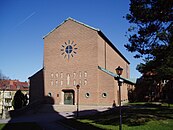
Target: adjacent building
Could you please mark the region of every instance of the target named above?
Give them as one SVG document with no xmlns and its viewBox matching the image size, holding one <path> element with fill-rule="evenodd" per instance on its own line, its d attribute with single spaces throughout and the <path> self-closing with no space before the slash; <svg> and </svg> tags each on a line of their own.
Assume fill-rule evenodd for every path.
<svg viewBox="0 0 173 130">
<path fill-rule="evenodd" d="M 45 36 L 44 37 L 44 61 L 43 68 L 35 74 L 33 76 L 29 77 L 30 81 L 30 101 L 32 102 L 43 98 L 46 96 L 51 96 L 54 100 L 55 104 L 70 105 L 75 105 L 77 101 L 77 90 L 76 86 L 79 85 L 79 97 L 81 105 L 112 105 L 114 101 L 118 104 L 119 91 L 117 82 L 116 77 L 115 70 L 119 65 L 124 69 L 122 76 L 123 81 L 122 86 L 122 101 L 128 101 L 128 89 L 134 85 L 133 81 L 129 80 L 130 76 L 130 63 L 122 54 L 100 30 L 89 26 L 76 20 L 69 18 L 54 29 Z"/>
<path fill-rule="evenodd" d="M 0 83 L 0 113 L 2 112 L 2 108 L 4 107 L 8 109 L 9 110 L 13 109 L 12 104 L 13 99 L 15 94 L 17 90 L 21 90 L 23 94 L 28 94 L 29 92 L 29 83 L 27 82 L 22 82 L 18 80 L 2 80 L 1 78 Z"/>
</svg>

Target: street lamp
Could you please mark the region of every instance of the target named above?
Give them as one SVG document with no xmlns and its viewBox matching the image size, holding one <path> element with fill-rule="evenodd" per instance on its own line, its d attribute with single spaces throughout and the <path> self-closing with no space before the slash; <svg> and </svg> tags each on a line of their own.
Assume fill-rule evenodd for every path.
<svg viewBox="0 0 173 130">
<path fill-rule="evenodd" d="M 123 67 L 122 69 L 119 65 L 118 68 L 115 69 L 118 76 L 118 80 L 119 92 L 119 105 L 120 119 L 119 130 L 122 130 L 122 119 L 121 106 L 121 85 L 120 76 L 122 75 L 123 69 Z"/>
<path fill-rule="evenodd" d="M 77 90 L 77 117 L 78 119 L 79 109 L 79 91 L 80 85 L 78 85 L 76 86 Z"/>
</svg>

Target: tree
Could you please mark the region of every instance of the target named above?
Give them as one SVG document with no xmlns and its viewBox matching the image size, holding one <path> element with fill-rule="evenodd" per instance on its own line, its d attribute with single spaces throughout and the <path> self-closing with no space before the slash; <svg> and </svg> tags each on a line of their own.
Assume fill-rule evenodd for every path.
<svg viewBox="0 0 173 130">
<path fill-rule="evenodd" d="M 6 76 L 1 72 L 1 71 L 0 69 L 0 81 L 3 80 L 8 80 L 10 78 Z"/>
<path fill-rule="evenodd" d="M 173 40 L 173 12 L 173 1 L 171 0 L 131 0 L 130 9 L 130 14 L 127 14 L 126 17 L 127 20 L 135 26 L 131 26 L 128 30 L 129 32 L 133 32 L 129 35 L 129 43 L 131 44 L 126 44 L 125 47 L 131 52 L 136 52 L 138 53 L 134 56 L 137 58 L 146 56 L 148 57 L 144 57 L 148 59 L 153 59 L 154 57 L 153 50 L 157 50 L 162 49 L 163 46 L 168 46 Z"/>
<path fill-rule="evenodd" d="M 24 94 L 20 91 L 22 90 L 19 90 L 15 93 L 13 101 L 14 109 L 19 109 L 23 107 L 24 105 L 24 101 L 25 99 Z"/>
<path fill-rule="evenodd" d="M 136 58 L 141 58 L 145 61 L 142 63 L 137 66 L 137 70 L 143 74 L 150 73 L 152 76 L 153 81 L 157 83 L 157 84 L 164 80 L 168 80 L 169 82 L 173 82 L 173 27 L 173 0 L 131 0 L 130 7 L 130 14 L 126 14 L 126 18 L 132 25 L 128 30 L 127 36 L 128 38 L 129 43 L 125 44 L 126 49 L 131 52 L 136 54 L 133 56 Z"/>
</svg>

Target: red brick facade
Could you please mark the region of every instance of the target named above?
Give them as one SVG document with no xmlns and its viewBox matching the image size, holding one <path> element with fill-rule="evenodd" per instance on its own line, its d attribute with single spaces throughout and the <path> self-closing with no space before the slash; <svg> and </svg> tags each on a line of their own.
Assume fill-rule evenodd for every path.
<svg viewBox="0 0 173 130">
<path fill-rule="evenodd" d="M 124 69 L 123 73 L 123 77 L 128 79 L 130 72 L 129 67 L 129 63 L 126 59 L 114 46 L 104 35 L 102 32 L 70 18 L 60 25 L 44 37 L 44 64 L 43 75 L 44 81 L 44 96 L 48 95 L 53 97 L 55 104 L 76 104 L 77 100 L 77 92 L 76 85 L 79 84 L 80 86 L 79 92 L 80 104 L 83 105 L 112 105 L 113 101 L 118 102 L 118 90 L 117 81 L 111 76 L 99 69 L 98 66 L 99 66 L 114 73 L 116 67 L 120 66 Z M 128 100 L 127 93 L 127 84 L 123 82 L 122 91 L 122 100 Z"/>
</svg>

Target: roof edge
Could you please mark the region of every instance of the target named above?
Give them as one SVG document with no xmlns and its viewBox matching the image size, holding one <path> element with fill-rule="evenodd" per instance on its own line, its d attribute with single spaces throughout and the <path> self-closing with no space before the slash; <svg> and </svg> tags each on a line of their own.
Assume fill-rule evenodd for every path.
<svg viewBox="0 0 173 130">
<path fill-rule="evenodd" d="M 44 68 L 43 68 L 39 70 L 35 73 L 29 77 L 27 78 L 30 79 L 36 75 L 44 70 Z"/>
<path fill-rule="evenodd" d="M 43 40 L 45 38 L 55 30 L 67 21 L 70 20 L 82 25 L 95 31 L 97 31 L 98 34 L 112 47 L 129 65 L 130 63 L 123 55 L 112 43 L 103 33 L 100 29 L 95 28 L 81 22 L 74 19 L 70 17 L 69 17 L 61 23 L 47 34 L 44 36 L 43 35 Z"/>
<path fill-rule="evenodd" d="M 118 75 L 106 69 L 99 66 L 98 65 L 98 69 L 99 69 L 104 72 L 115 78 L 118 78 Z M 120 79 L 124 80 L 125 83 L 128 83 L 134 85 L 137 83 L 129 79 L 122 77 L 120 77 Z"/>
<path fill-rule="evenodd" d="M 104 34 L 101 30 L 97 32 L 99 33 L 98 34 L 111 46 L 123 59 L 129 64 L 131 63 L 123 56 L 123 55 L 112 43 Z"/>
<path fill-rule="evenodd" d="M 86 24 L 76 20 L 70 17 L 69 17 L 61 23 L 53 29 L 48 33 L 42 37 L 44 39 L 45 38 L 55 30 L 67 21 L 70 20 L 82 25 L 84 25 L 86 27 L 96 31 L 100 31 L 101 30 L 90 26 Z"/>
<path fill-rule="evenodd" d="M 48 33 L 42 37 L 44 39 L 45 38 L 55 30 L 67 21 L 68 20 L 64 20 L 64 21 L 54 28 Z"/>
<path fill-rule="evenodd" d="M 71 20 L 82 25 L 84 25 L 84 26 L 96 31 L 100 31 L 100 29 L 96 28 L 95 28 L 84 23 L 76 20 L 70 17 L 68 18 L 67 19 L 67 20 Z"/>
</svg>

